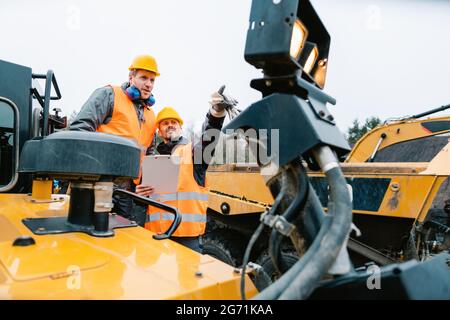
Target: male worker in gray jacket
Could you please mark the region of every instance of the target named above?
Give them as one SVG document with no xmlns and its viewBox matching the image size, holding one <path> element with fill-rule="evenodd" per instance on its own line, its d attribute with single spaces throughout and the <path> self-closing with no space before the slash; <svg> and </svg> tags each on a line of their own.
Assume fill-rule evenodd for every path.
<svg viewBox="0 0 450 320">
<path fill-rule="evenodd" d="M 155 59 L 149 55 L 136 56 L 129 68 L 129 80 L 120 87 L 108 86 L 97 89 L 83 106 L 76 118 L 70 125 L 70 130 L 98 132 L 113 134 L 131 139 L 141 147 L 143 155 L 152 142 L 156 128 L 155 123 L 155 115 L 151 107 L 155 102 L 152 92 L 156 77 L 160 75 Z M 115 212 L 131 220 L 136 220 L 132 213 L 133 202 L 129 197 L 114 195 L 113 199 Z M 116 187 L 130 191 L 134 191 L 134 186 L 140 182 L 129 180 Z"/>
</svg>

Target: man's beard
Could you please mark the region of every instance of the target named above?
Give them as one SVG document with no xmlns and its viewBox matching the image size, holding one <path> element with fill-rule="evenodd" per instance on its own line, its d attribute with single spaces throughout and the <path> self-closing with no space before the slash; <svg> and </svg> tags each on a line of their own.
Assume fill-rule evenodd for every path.
<svg viewBox="0 0 450 320">
<path fill-rule="evenodd" d="M 180 128 L 179 130 L 175 129 L 177 130 L 172 130 L 167 133 L 168 136 L 171 141 L 176 141 L 180 138 L 182 134 L 182 130 Z"/>
</svg>

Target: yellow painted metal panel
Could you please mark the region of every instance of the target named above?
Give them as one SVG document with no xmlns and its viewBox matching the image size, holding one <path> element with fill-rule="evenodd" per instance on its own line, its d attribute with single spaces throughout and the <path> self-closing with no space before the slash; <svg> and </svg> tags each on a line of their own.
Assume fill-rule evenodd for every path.
<svg viewBox="0 0 450 320">
<path fill-rule="evenodd" d="M 354 178 L 391 179 L 391 180 L 378 211 L 374 212 L 372 211 L 354 210 L 354 214 L 363 214 L 385 216 L 390 217 L 417 218 L 421 212 L 436 181 L 437 176 L 427 176 L 416 174 L 398 174 L 376 173 L 368 174 L 362 170 L 359 175 L 353 172 L 347 175 L 346 168 L 343 168 L 344 174 L 347 178 Z M 323 176 L 323 174 L 315 173 L 310 176 Z"/>
<path fill-rule="evenodd" d="M 1 215 L 0 216 L 0 243 L 2 242 L 9 241 L 11 242 L 21 235 L 20 233 L 15 227 L 5 216 Z"/>
<path fill-rule="evenodd" d="M 221 207 L 224 203 L 228 204 L 230 209 L 228 215 L 232 215 L 252 213 L 260 213 L 264 212 L 269 205 L 265 205 L 258 203 L 251 202 L 247 200 L 243 200 L 226 196 L 221 194 L 217 194 L 212 192 L 209 192 L 208 207 L 209 208 L 219 213 L 222 213 Z"/>
<path fill-rule="evenodd" d="M 237 172 L 229 171 L 227 172 L 207 172 L 207 176 L 208 186 L 211 191 L 218 191 L 226 195 L 233 195 L 240 198 L 260 203 L 271 204 L 274 200 L 268 188 L 265 184 L 263 176 L 258 172 Z"/>
<path fill-rule="evenodd" d="M 4 242 L 0 244 L 0 263 L 7 269 L 10 276 L 15 280 L 19 281 L 30 280 L 43 277 L 50 277 L 54 275 L 65 274 L 70 266 L 75 265 L 81 270 L 92 269 L 103 265 L 107 263 L 109 259 L 108 255 L 87 245 L 66 238 L 49 236 L 38 237 L 34 236 L 36 239 L 36 245 L 23 247 L 19 246 L 12 246 L 12 242 Z"/>
<path fill-rule="evenodd" d="M 32 198 L 36 200 L 49 200 L 51 199 L 53 183 L 53 180 L 33 180 L 32 193 Z"/>
<path fill-rule="evenodd" d="M 428 167 L 427 170 L 423 171 L 422 174 L 427 175 L 443 175 L 450 176 L 450 143 L 449 143 L 437 154 L 435 158 L 433 158 Z"/>
<path fill-rule="evenodd" d="M 417 218 L 418 222 L 424 222 L 427 217 L 428 212 L 433 203 L 436 198 L 441 186 L 443 183 L 448 177 L 444 176 L 439 176 L 441 177 L 437 177 L 435 183 L 434 183 L 432 188 L 429 193 L 425 203 L 422 209 Z"/>
</svg>

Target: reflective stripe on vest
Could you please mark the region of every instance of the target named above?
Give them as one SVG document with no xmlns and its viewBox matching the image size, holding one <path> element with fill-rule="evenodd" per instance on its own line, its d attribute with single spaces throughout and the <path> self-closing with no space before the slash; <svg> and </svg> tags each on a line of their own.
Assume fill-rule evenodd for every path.
<svg viewBox="0 0 450 320">
<path fill-rule="evenodd" d="M 179 200 L 193 200 L 204 201 L 208 201 L 208 194 L 204 193 L 192 192 L 177 192 L 179 193 L 158 194 L 153 194 L 151 198 L 157 201 L 162 202 L 172 201 Z"/>
<path fill-rule="evenodd" d="M 150 222 L 162 220 L 167 221 L 173 221 L 175 216 L 173 214 L 166 212 L 158 212 L 147 215 L 146 222 Z M 202 214 L 188 213 L 183 213 L 182 216 L 182 222 L 206 222 L 206 215 Z"/>
</svg>

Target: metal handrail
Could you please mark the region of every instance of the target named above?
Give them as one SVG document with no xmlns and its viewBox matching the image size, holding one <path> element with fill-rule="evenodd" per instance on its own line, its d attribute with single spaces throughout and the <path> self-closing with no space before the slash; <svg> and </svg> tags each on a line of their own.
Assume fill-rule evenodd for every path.
<svg viewBox="0 0 450 320">
<path fill-rule="evenodd" d="M 45 79 L 45 89 L 44 96 L 40 95 L 40 94 L 34 87 L 31 92 L 36 98 L 40 104 L 43 108 L 43 120 L 42 137 L 48 136 L 48 128 L 49 112 L 50 100 L 58 100 L 62 98 L 60 91 L 56 78 L 52 70 L 48 70 L 46 75 L 40 74 L 32 74 L 32 79 Z M 51 90 L 53 84 L 56 96 L 51 96 Z"/>
</svg>

